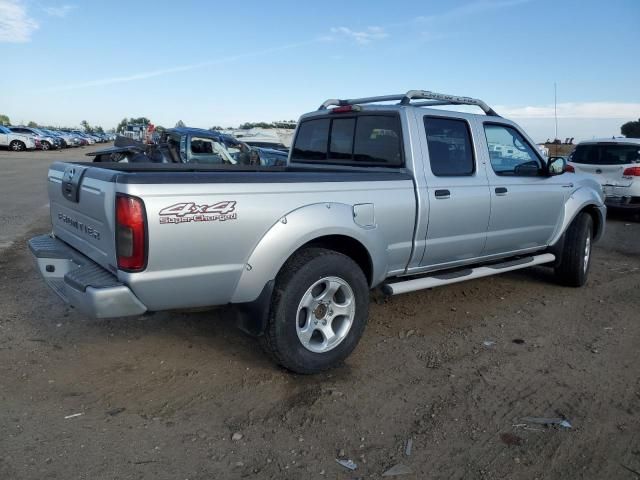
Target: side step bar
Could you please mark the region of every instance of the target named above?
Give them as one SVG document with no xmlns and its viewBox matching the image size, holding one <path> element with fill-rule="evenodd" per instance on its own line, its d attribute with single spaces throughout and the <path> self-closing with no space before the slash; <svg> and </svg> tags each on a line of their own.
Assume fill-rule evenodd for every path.
<svg viewBox="0 0 640 480">
<path fill-rule="evenodd" d="M 550 253 L 546 253 L 538 255 L 520 258 L 515 260 L 510 260 L 500 263 L 461 270 L 448 273 L 444 272 L 435 272 L 431 275 L 404 281 L 383 284 L 381 288 L 384 294 L 389 295 L 394 295 L 451 284 L 473 279 L 480 278 L 551 262 L 555 261 L 555 256 Z"/>
</svg>

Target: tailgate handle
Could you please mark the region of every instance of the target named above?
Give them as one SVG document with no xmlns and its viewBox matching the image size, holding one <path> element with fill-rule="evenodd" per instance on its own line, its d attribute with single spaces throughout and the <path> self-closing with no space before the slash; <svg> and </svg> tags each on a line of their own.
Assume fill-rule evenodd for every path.
<svg viewBox="0 0 640 480">
<path fill-rule="evenodd" d="M 82 166 L 75 165 L 71 165 L 66 167 L 63 175 L 61 188 L 63 197 L 72 202 L 77 203 L 79 202 L 79 195 L 81 180 L 87 168 Z"/>
</svg>

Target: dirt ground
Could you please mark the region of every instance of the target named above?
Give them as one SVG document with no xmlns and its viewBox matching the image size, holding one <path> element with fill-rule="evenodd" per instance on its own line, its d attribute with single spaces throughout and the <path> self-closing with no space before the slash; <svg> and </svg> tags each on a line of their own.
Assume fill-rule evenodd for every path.
<svg viewBox="0 0 640 480">
<path fill-rule="evenodd" d="M 49 228 L 45 211 L 13 244 L 0 252 L 0 479 L 233 479 L 380 478 L 387 469 L 401 463 L 413 471 L 400 479 L 640 479 L 640 222 L 630 216 L 611 214 L 605 239 L 595 249 L 590 280 L 585 288 L 573 289 L 555 286 L 547 269 L 541 267 L 396 297 L 385 304 L 372 304 L 369 326 L 358 348 L 343 367 L 318 376 L 295 376 L 269 363 L 254 340 L 234 328 L 226 312 L 160 313 L 134 318 L 103 321 L 89 320 L 66 306 L 44 286 L 25 247 L 26 238 Z M 522 419 L 532 417 L 565 417 L 573 428 L 539 425 Z M 341 456 L 358 464 L 353 473 L 335 462 Z M 408 439 L 412 440 L 411 455 L 405 452 Z"/>
</svg>

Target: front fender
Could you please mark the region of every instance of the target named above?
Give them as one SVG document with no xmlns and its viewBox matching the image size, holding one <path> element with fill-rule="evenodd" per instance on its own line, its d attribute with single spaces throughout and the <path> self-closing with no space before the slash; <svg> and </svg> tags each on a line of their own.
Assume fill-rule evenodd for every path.
<svg viewBox="0 0 640 480">
<path fill-rule="evenodd" d="M 586 207 L 593 206 L 599 217 L 599 223 L 602 227 L 598 229 L 598 233 L 594 241 L 598 241 L 604 233 L 604 229 L 606 218 L 606 208 L 598 190 L 590 186 L 582 186 L 573 192 L 565 203 L 564 208 L 564 213 L 562 222 L 551 240 L 550 245 L 555 245 L 578 214 Z M 596 182 L 593 182 L 600 188 Z"/>
<path fill-rule="evenodd" d="M 255 300 L 269 281 L 274 280 L 278 272 L 290 256 L 302 246 L 319 237 L 330 235 L 344 235 L 359 241 L 367 250 L 372 261 L 373 277 L 374 282 L 379 281 L 386 271 L 386 246 L 382 240 L 377 227 L 361 227 L 354 222 L 353 206 L 339 203 L 319 203 L 301 207 L 284 215 L 265 233 L 251 253 L 233 294 L 231 303 L 243 303 Z"/>
</svg>

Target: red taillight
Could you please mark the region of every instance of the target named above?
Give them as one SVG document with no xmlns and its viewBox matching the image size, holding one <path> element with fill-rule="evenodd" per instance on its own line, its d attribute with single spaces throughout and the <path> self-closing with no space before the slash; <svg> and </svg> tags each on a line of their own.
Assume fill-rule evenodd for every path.
<svg viewBox="0 0 640 480">
<path fill-rule="evenodd" d="M 572 165 L 566 164 L 565 167 L 564 171 L 567 172 L 571 173 L 575 173 L 575 169 Z"/>
<path fill-rule="evenodd" d="M 332 113 L 339 113 L 356 112 L 361 110 L 361 107 L 357 105 L 344 105 L 346 106 L 341 106 L 334 108 L 333 108 L 329 111 Z"/>
<path fill-rule="evenodd" d="M 640 166 L 636 167 L 630 167 L 625 169 L 623 173 L 623 176 L 640 176 Z"/>
<path fill-rule="evenodd" d="M 126 195 L 118 195 L 116 198 L 116 244 L 118 268 L 127 271 L 140 271 L 144 269 L 146 265 L 146 218 L 144 205 L 141 199 Z"/>
</svg>

